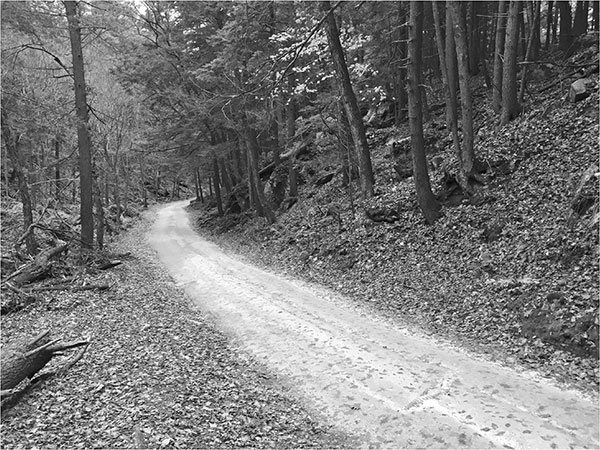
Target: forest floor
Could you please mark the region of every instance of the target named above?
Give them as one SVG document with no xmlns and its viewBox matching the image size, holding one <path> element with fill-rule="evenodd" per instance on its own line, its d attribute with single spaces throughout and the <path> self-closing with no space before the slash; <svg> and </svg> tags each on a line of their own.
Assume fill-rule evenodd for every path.
<svg viewBox="0 0 600 450">
<path fill-rule="evenodd" d="M 316 181 L 337 168 L 333 149 L 315 147 L 311 158 L 298 162 L 302 181 L 298 202 L 287 211 L 278 211 L 278 221 L 271 226 L 264 219 L 243 214 L 218 217 L 214 209 L 194 202 L 192 209 L 201 234 L 267 268 L 332 288 L 382 316 L 419 325 L 426 332 L 448 339 L 495 360 L 523 370 L 532 369 L 554 380 L 590 393 L 597 393 L 600 371 L 598 365 L 599 278 L 598 263 L 598 74 L 590 97 L 574 104 L 564 97 L 570 82 L 559 83 L 552 89 L 530 95 L 534 101 L 522 115 L 504 127 L 497 126 L 495 113 L 483 102 L 476 107 L 476 150 L 478 159 L 483 162 L 485 182 L 475 198 L 452 196 L 444 205 L 442 218 L 432 226 L 425 225 L 417 205 L 412 177 L 400 181 L 394 169 L 398 152 L 389 142 L 407 142 L 408 125 L 369 131 L 376 182 L 376 196 L 370 200 L 351 199 L 348 189 L 342 186 L 341 174 L 320 187 Z M 455 158 L 441 117 L 437 116 L 425 129 L 433 188 L 440 195 Z M 393 212 L 391 222 L 374 222 L 365 215 L 365 210 Z M 540 81 L 530 89 L 534 92 L 542 85 Z"/>
<path fill-rule="evenodd" d="M 84 269 L 77 276 L 87 283 L 109 283 L 109 290 L 80 292 L 52 291 L 41 293 L 36 301 L 22 309 L 2 316 L 2 343 L 32 337 L 47 329 L 52 330 L 52 336 L 74 341 L 89 336 L 91 344 L 81 360 L 62 377 L 54 377 L 34 389 L 10 409 L 2 409 L 1 447 L 6 449 L 31 448 L 133 448 L 135 429 L 143 437 L 148 448 L 203 448 L 238 447 L 269 448 L 334 448 L 351 446 L 352 440 L 326 426 L 288 395 L 279 380 L 251 357 L 233 346 L 227 336 L 218 330 L 210 317 L 195 308 L 158 263 L 145 238 L 145 232 L 155 216 L 149 211 L 140 222 L 110 245 L 111 252 L 130 255 L 123 258 L 123 263 L 107 271 Z M 57 356 L 42 371 L 53 371 L 64 362 Z"/>
</svg>

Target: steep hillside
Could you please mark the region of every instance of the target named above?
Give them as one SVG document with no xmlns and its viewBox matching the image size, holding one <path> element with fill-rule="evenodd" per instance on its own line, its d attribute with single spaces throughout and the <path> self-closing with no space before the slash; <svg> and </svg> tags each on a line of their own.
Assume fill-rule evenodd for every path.
<svg viewBox="0 0 600 450">
<path fill-rule="evenodd" d="M 566 97 L 568 80 L 538 94 L 540 88 L 548 79 L 531 88 L 534 101 L 519 118 L 504 127 L 496 126 L 496 117 L 482 98 L 478 96 L 476 152 L 483 163 L 485 182 L 477 196 L 468 199 L 453 191 L 448 179 L 454 159 L 450 140 L 438 115 L 426 127 L 432 184 L 438 195 L 446 198 L 442 218 L 433 226 L 425 225 L 416 203 L 412 176 L 401 180 L 393 165 L 401 163 L 402 145 L 409 146 L 407 127 L 371 131 L 369 135 L 377 183 L 375 199 L 366 201 L 350 198 L 347 188 L 342 188 L 340 174 L 319 188 L 315 182 L 327 172 L 327 155 L 306 162 L 315 174 L 301 187 L 300 200 L 288 211 L 280 213 L 277 224 L 269 226 L 260 218 L 249 219 L 245 216 L 216 218 L 213 211 L 200 208 L 202 231 L 258 262 L 331 287 L 373 307 L 376 312 L 414 323 L 435 334 L 448 337 L 508 363 L 532 367 L 559 380 L 588 389 L 598 389 L 598 210 L 597 193 L 598 171 L 598 77 L 596 73 L 594 92 L 582 102 L 570 103 Z"/>
</svg>

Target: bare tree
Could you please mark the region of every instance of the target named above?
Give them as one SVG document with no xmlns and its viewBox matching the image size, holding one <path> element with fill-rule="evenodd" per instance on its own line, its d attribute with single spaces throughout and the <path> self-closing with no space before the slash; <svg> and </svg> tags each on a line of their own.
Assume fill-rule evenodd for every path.
<svg viewBox="0 0 600 450">
<path fill-rule="evenodd" d="M 511 0 L 510 2 L 506 34 L 506 43 L 504 53 L 503 78 L 502 81 L 502 100 L 501 123 L 503 125 L 519 115 L 520 111 L 517 94 L 517 61 L 519 34 L 519 14 L 521 7 L 521 2 L 518 0 Z"/>
<path fill-rule="evenodd" d="M 423 124 L 420 94 L 422 45 L 423 11 L 423 3 L 419 1 L 410 1 L 409 31 L 408 54 L 408 79 L 409 121 L 411 133 L 411 142 L 414 176 L 417 199 L 427 223 L 432 225 L 440 216 L 440 205 L 432 191 L 428 172 L 424 145 Z"/>
<path fill-rule="evenodd" d="M 81 242 L 84 247 L 92 247 L 94 238 L 93 201 L 93 187 L 91 153 L 91 143 L 88 126 L 89 120 L 86 93 L 85 73 L 81 39 L 81 28 L 76 1 L 63 1 L 68 21 L 72 55 L 74 85 L 77 120 L 77 128 L 79 151 L 80 189 Z"/>
<path fill-rule="evenodd" d="M 337 24 L 332 10 L 329 1 L 326 0 L 321 3 L 323 11 L 328 12 L 326 30 L 329 47 L 332 57 L 337 77 L 341 88 L 344 107 L 347 115 L 353 140 L 357 153 L 359 164 L 359 170 L 362 192 L 363 197 L 372 197 L 374 192 L 374 179 L 369 147 L 367 142 L 364 125 L 356 97 L 352 87 L 343 49 L 340 42 Z"/>
<path fill-rule="evenodd" d="M 467 38 L 465 21 L 462 11 L 461 2 L 452 2 L 450 6 L 452 9 L 452 23 L 457 56 L 460 94 L 462 122 L 462 148 L 460 162 L 463 172 L 467 177 L 472 174 L 474 166 L 474 146 L 471 93 L 469 84 L 470 78 L 469 71 Z M 464 189 L 468 190 L 468 186 L 465 182 Z"/>
<path fill-rule="evenodd" d="M 494 56 L 493 79 L 493 104 L 494 110 L 498 113 L 500 113 L 502 106 L 502 85 L 503 63 L 503 59 L 505 43 L 506 27 L 506 6 L 507 4 L 505 0 L 499 0 L 498 6 L 496 22 L 495 51 Z"/>
</svg>

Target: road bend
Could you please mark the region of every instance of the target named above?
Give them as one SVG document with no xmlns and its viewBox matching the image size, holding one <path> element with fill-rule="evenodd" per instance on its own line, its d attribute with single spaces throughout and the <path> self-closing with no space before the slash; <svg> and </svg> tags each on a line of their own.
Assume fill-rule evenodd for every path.
<svg viewBox="0 0 600 450">
<path fill-rule="evenodd" d="M 231 336 L 238 345 L 264 362 L 269 369 L 283 378 L 293 394 L 332 424 L 359 437 L 365 448 L 469 448 L 558 449 L 599 447 L 598 403 L 571 391 L 563 390 L 540 378 L 476 358 L 461 349 L 375 318 L 344 301 L 330 291 L 262 270 L 226 253 L 194 232 L 185 209 L 186 202 L 171 203 L 159 210 L 157 219 L 147 234 L 149 241 L 172 276 L 199 308 L 213 315 L 218 325 Z"/>
</svg>

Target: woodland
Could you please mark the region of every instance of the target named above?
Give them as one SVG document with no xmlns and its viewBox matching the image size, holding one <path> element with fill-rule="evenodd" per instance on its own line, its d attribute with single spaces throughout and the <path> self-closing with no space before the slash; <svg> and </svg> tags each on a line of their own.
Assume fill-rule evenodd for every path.
<svg viewBox="0 0 600 450">
<path fill-rule="evenodd" d="M 283 2 L 141 1 L 4 1 L 1 5 L 1 182 L 2 444 L 7 447 L 348 447 L 350 439 L 322 426 L 282 391 L 263 367 L 235 350 L 202 312 L 190 314 L 185 298 L 161 271 L 143 236 L 160 203 L 190 198 L 189 213 L 200 233 L 259 265 L 328 286 L 378 314 L 404 323 L 521 370 L 530 370 L 588 394 L 597 394 L 599 377 L 598 180 L 598 94 L 600 7 L 599 1 L 320 1 Z M 205 425 L 201 432 L 192 425 L 200 409 Z M 152 366 L 157 378 L 138 380 Z M 190 382 L 185 393 L 177 382 L 184 375 Z M 69 426 L 73 422 L 86 424 L 84 434 Z M 166 391 L 170 415 L 157 393 Z M 186 363 L 202 357 L 202 367 Z"/>
</svg>

